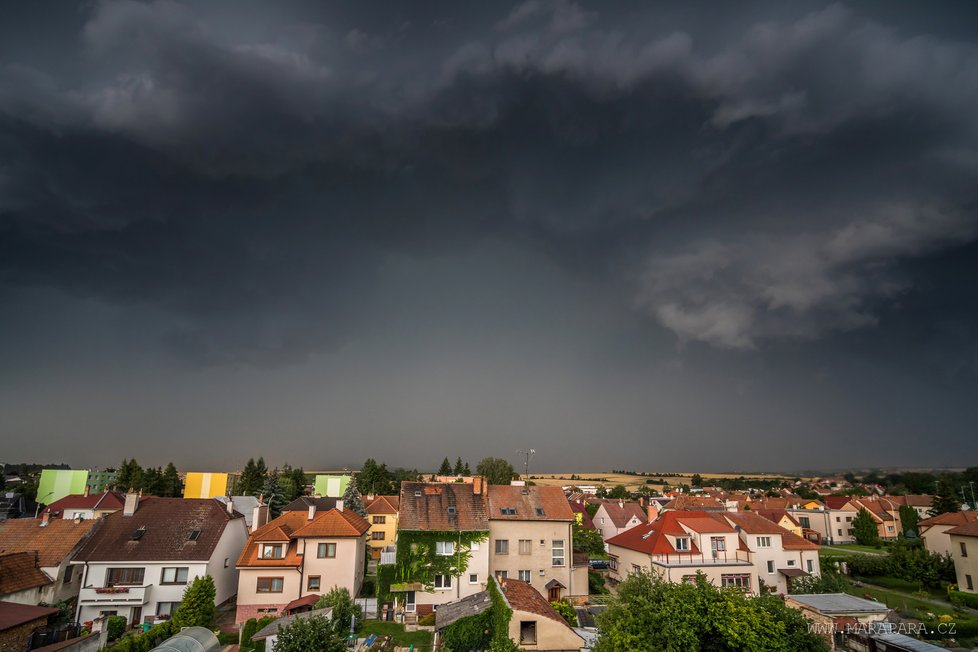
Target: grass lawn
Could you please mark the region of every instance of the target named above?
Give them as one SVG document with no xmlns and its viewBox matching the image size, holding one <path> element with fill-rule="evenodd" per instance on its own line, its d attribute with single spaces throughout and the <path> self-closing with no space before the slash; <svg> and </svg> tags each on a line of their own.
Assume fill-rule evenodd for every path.
<svg viewBox="0 0 978 652">
<path fill-rule="evenodd" d="M 931 613 L 938 615 L 955 613 L 955 608 L 949 603 L 939 606 L 899 592 L 887 589 L 865 586 L 857 587 L 847 581 L 846 592 L 857 597 L 869 597 L 883 603 L 888 607 L 903 611 L 914 611 L 917 617 L 923 619 L 924 614 Z M 965 616 L 961 619 L 971 619 Z"/>
<path fill-rule="evenodd" d="M 392 636 L 396 645 L 404 647 L 412 645 L 419 646 L 431 646 L 433 642 L 433 633 L 428 631 L 404 632 L 404 626 L 398 623 L 375 620 L 365 620 L 359 634 L 362 638 L 375 633 L 379 639 L 388 636 Z"/>
<path fill-rule="evenodd" d="M 921 587 L 920 583 L 887 576 L 867 577 L 858 577 L 854 578 L 863 582 L 880 586 L 886 588 L 907 593 L 913 593 L 919 591 L 923 588 L 930 596 L 933 599 L 939 600 L 947 602 L 947 598 L 946 583 L 944 586 L 935 588 L 929 587 Z"/>
<path fill-rule="evenodd" d="M 874 554 L 886 554 L 887 550 L 886 546 L 879 548 L 872 546 L 857 544 L 839 544 L 830 547 L 834 549 L 845 550 L 857 552 L 864 552 Z"/>
</svg>

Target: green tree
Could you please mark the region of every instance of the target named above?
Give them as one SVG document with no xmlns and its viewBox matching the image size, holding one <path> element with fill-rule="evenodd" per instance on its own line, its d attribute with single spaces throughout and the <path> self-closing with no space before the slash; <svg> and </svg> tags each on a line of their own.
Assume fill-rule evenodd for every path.
<svg viewBox="0 0 978 652">
<path fill-rule="evenodd" d="M 461 457 L 459 456 L 456 461 L 453 471 L 453 475 L 460 476 L 465 475 L 464 470 L 464 466 Z"/>
<path fill-rule="evenodd" d="M 350 632 L 351 619 L 355 619 L 355 628 L 359 630 L 362 618 L 362 612 L 360 606 L 356 604 L 348 589 L 344 587 L 335 586 L 318 600 L 315 609 L 332 608 L 331 625 L 336 632 Z"/>
<path fill-rule="evenodd" d="M 624 484 L 618 484 L 611 489 L 608 493 L 608 497 L 614 499 L 626 499 L 630 498 L 630 494 L 626 488 Z"/>
<path fill-rule="evenodd" d="M 182 495 L 182 487 L 178 472 L 174 464 L 169 462 L 162 473 L 161 490 L 161 495 L 167 497 L 178 497 Z"/>
<path fill-rule="evenodd" d="M 305 494 L 306 481 L 306 477 L 302 468 L 293 468 L 289 465 L 285 465 L 280 473 L 279 482 L 281 488 L 286 502 L 290 502 Z"/>
<path fill-rule="evenodd" d="M 124 491 L 131 489 L 138 490 L 142 488 L 143 480 L 143 472 L 142 468 L 135 459 L 124 459 L 118 470 L 117 477 L 117 485 Z"/>
<path fill-rule="evenodd" d="M 452 467 L 447 456 L 443 460 L 436 474 L 442 476 L 447 476 L 452 474 Z"/>
<path fill-rule="evenodd" d="M 287 625 L 279 628 L 273 652 L 346 652 L 345 636 L 334 629 L 332 623 L 323 616 L 313 616 L 311 617 L 300 617 L 293 620 Z"/>
<path fill-rule="evenodd" d="M 604 545 L 600 531 L 593 529 L 588 529 L 575 522 L 573 529 L 573 550 L 576 552 L 585 552 L 592 556 L 603 556 L 605 553 Z"/>
<path fill-rule="evenodd" d="M 368 458 L 364 463 L 359 472 L 355 474 L 354 479 L 361 494 L 372 495 L 389 495 L 397 493 L 394 483 L 394 474 L 388 470 L 386 464 L 379 464 L 372 458 Z"/>
<path fill-rule="evenodd" d="M 904 536 L 911 532 L 916 536 L 919 534 L 918 529 L 919 516 L 916 510 L 911 505 L 902 505 L 898 508 Z"/>
<path fill-rule="evenodd" d="M 697 473 L 692 475 L 691 482 L 692 486 L 698 487 L 702 487 L 703 483 L 703 479 L 701 475 Z"/>
<path fill-rule="evenodd" d="M 343 507 L 352 511 L 367 519 L 367 512 L 363 503 L 362 496 L 358 488 L 355 475 L 348 484 L 343 494 Z"/>
<path fill-rule="evenodd" d="M 959 512 L 961 508 L 961 503 L 957 496 L 951 483 L 946 480 L 938 481 L 938 489 L 936 494 L 933 498 L 931 509 L 928 512 L 930 516 L 936 516 L 944 513 L 955 512 Z"/>
<path fill-rule="evenodd" d="M 269 505 L 269 511 L 273 518 L 278 517 L 281 513 L 281 509 L 286 504 L 285 497 L 279 483 L 279 476 L 277 470 L 272 471 L 274 472 L 268 473 L 259 493 L 263 494 L 265 503 Z"/>
<path fill-rule="evenodd" d="M 861 508 L 859 512 L 852 522 L 852 530 L 857 543 L 864 545 L 874 545 L 880 542 L 877 525 L 870 514 L 865 508 Z"/>
<path fill-rule="evenodd" d="M 213 623 L 216 612 L 216 589 L 212 576 L 206 575 L 194 579 L 184 592 L 182 600 L 173 617 L 174 624 L 178 627 L 191 627 L 195 626 L 208 627 Z"/>
<path fill-rule="evenodd" d="M 155 468 L 149 467 L 144 470 L 143 476 L 142 487 L 143 492 L 149 495 L 162 496 L 162 469 L 158 467 Z"/>
<path fill-rule="evenodd" d="M 516 476 L 515 472 L 511 463 L 501 458 L 487 457 L 480 461 L 476 468 L 476 474 L 485 477 L 488 484 L 497 485 L 508 485 Z"/>
<path fill-rule="evenodd" d="M 632 574 L 619 585 L 617 595 L 598 618 L 599 637 L 594 652 L 617 652 L 621 650 L 636 652 L 723 652 L 744 651 L 811 652 L 828 650 L 828 644 L 809 631 L 807 622 L 799 612 L 786 607 L 781 599 L 773 596 L 751 597 L 738 590 L 719 588 L 711 584 L 700 573 L 694 582 L 669 583 L 646 571 Z"/>
</svg>

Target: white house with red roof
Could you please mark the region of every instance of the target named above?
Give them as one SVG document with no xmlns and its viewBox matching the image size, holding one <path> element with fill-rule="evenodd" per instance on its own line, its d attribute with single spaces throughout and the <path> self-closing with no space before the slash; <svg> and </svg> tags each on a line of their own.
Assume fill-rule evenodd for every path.
<svg viewBox="0 0 978 652">
<path fill-rule="evenodd" d="M 67 520 L 78 518 L 86 520 L 92 520 L 122 510 L 125 503 L 125 494 L 117 491 L 109 491 L 91 494 L 86 486 L 85 494 L 72 494 L 64 497 L 52 503 L 46 508 L 52 518 L 59 518 Z"/>
<path fill-rule="evenodd" d="M 747 512 L 723 514 L 724 519 L 735 528 L 740 538 L 740 547 L 749 550 L 759 579 L 768 587 L 773 587 L 776 593 L 785 594 L 790 593 L 791 582 L 794 578 L 820 575 L 820 569 L 818 551 L 820 547 L 758 514 Z"/>
<path fill-rule="evenodd" d="M 605 541 L 619 534 L 650 520 L 646 509 L 640 503 L 621 500 L 604 500 L 595 513 L 592 519 L 593 524 L 601 533 L 602 539 Z"/>
</svg>

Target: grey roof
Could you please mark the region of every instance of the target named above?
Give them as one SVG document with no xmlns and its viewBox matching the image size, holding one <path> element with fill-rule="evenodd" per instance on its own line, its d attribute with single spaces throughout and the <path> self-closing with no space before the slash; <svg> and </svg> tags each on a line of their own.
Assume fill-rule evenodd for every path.
<svg viewBox="0 0 978 652">
<path fill-rule="evenodd" d="M 491 599 L 488 591 L 482 591 L 455 601 L 440 605 L 435 612 L 436 620 L 436 629 L 444 628 L 463 618 L 479 614 L 491 607 Z"/>
<path fill-rule="evenodd" d="M 233 508 L 244 516 L 246 524 L 249 528 L 252 526 L 254 510 L 259 505 L 257 496 L 231 496 Z M 226 505 L 227 500 L 227 496 L 220 496 L 215 499 Z"/>
<path fill-rule="evenodd" d="M 861 598 L 842 593 L 835 593 L 831 594 L 789 594 L 789 598 L 827 615 L 842 615 L 856 613 L 886 613 L 890 611 L 886 605 L 876 601 Z"/>
<path fill-rule="evenodd" d="M 939 652 L 946 651 L 946 648 L 941 647 L 925 641 L 916 639 L 902 634 L 892 633 L 871 634 L 871 639 L 884 642 L 888 644 L 887 650 L 902 650 L 908 652 Z"/>
<path fill-rule="evenodd" d="M 316 616 L 330 617 L 332 612 L 332 608 L 325 608 L 306 612 L 297 613 L 290 615 L 281 617 L 270 623 L 253 635 L 251 640 L 262 640 L 270 636 L 277 634 L 279 627 L 285 627 L 293 621 L 297 619 L 308 618 Z"/>
</svg>

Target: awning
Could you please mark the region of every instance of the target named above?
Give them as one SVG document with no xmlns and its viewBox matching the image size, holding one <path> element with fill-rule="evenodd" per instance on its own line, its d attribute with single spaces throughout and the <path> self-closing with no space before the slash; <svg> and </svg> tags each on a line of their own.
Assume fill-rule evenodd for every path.
<svg viewBox="0 0 978 652">
<path fill-rule="evenodd" d="M 545 586 L 546 589 L 559 588 L 567 588 L 556 579 L 551 579 Z"/>
<path fill-rule="evenodd" d="M 414 582 L 412 583 L 407 583 L 391 584 L 390 589 L 388 589 L 392 592 L 424 591 L 424 585 L 419 582 Z"/>
<path fill-rule="evenodd" d="M 786 568 L 777 570 L 786 577 L 792 577 L 807 576 L 810 574 L 805 571 L 801 569 L 797 568 Z"/>
</svg>

